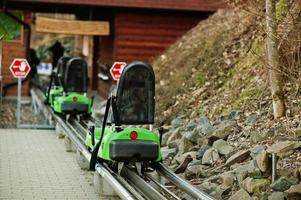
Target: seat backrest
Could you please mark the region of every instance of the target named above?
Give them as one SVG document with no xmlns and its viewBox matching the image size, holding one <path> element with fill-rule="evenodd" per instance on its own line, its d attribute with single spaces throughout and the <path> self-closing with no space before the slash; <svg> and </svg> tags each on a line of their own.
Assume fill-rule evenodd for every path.
<svg viewBox="0 0 301 200">
<path fill-rule="evenodd" d="M 124 68 L 117 86 L 115 106 L 115 110 L 113 106 L 113 113 L 114 123 L 120 125 L 143 124 L 154 124 L 155 98 L 155 76 L 152 68 L 149 64 L 139 61 L 135 61 L 130 63 L 126 66 Z"/>
<path fill-rule="evenodd" d="M 75 57 L 77 58 L 73 58 L 68 61 L 67 64 L 64 76 L 64 83 L 63 81 L 64 86 L 64 90 L 66 93 L 69 92 L 76 92 L 83 93 L 87 92 L 87 65 L 84 59 L 83 59 L 79 57 Z"/>
<path fill-rule="evenodd" d="M 57 86 L 62 86 L 62 85 L 64 81 L 63 79 L 65 74 L 67 62 L 70 60 L 70 57 L 66 56 L 64 56 L 60 58 L 57 65 L 56 71 L 56 75 L 54 84 Z"/>
</svg>

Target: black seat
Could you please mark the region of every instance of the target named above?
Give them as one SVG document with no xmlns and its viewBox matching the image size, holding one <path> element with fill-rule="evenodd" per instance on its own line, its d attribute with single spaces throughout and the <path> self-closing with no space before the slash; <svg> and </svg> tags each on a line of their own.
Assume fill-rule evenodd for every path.
<svg viewBox="0 0 301 200">
<path fill-rule="evenodd" d="M 86 93 L 87 91 L 87 65 L 85 61 L 81 58 L 79 57 L 78 57 L 70 59 L 67 63 L 67 66 L 65 72 L 63 82 L 64 88 L 64 92 L 66 93 L 71 92 Z"/>
<path fill-rule="evenodd" d="M 140 61 L 134 61 L 124 67 L 116 89 L 116 94 L 111 95 L 107 102 L 100 137 L 91 154 L 90 169 L 95 169 L 95 165 L 97 161 L 98 152 L 104 136 L 106 126 L 108 121 L 109 114 L 112 114 L 110 123 L 115 123 L 115 130 L 118 132 L 123 130 L 121 125 L 129 125 L 150 124 L 154 124 L 155 98 L 155 76 L 151 65 Z M 156 142 L 151 141 L 131 140 L 127 141 L 120 139 L 110 142 L 110 156 L 112 160 L 124 162 L 125 161 L 133 161 L 137 162 L 142 161 L 154 161 L 157 159 L 159 146 Z"/>
<path fill-rule="evenodd" d="M 60 58 L 58 62 L 56 72 L 55 85 L 58 86 L 62 86 L 63 82 L 63 78 L 65 74 L 66 68 L 67 63 L 71 58 L 67 56 L 64 56 Z"/>
<path fill-rule="evenodd" d="M 149 64 L 139 61 L 134 61 L 129 64 L 124 68 L 117 86 L 115 106 L 113 104 L 113 111 L 114 123 L 118 125 L 125 124 L 123 125 L 146 124 L 154 124 L 155 98 L 155 76 L 152 68 Z"/>
</svg>

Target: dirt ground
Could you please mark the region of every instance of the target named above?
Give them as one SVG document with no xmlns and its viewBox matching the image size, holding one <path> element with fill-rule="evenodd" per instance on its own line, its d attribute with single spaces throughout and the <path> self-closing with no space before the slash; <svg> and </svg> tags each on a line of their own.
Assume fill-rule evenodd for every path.
<svg viewBox="0 0 301 200">
<path fill-rule="evenodd" d="M 4 99 L 2 103 L 0 114 L 0 128 L 16 128 L 16 114 L 17 104 L 16 100 L 6 99 Z M 22 104 L 21 107 L 21 123 L 24 124 L 33 124 L 42 123 L 43 121 L 43 116 L 40 114 L 35 114 L 33 110 L 29 101 L 27 101 L 26 104 Z"/>
</svg>

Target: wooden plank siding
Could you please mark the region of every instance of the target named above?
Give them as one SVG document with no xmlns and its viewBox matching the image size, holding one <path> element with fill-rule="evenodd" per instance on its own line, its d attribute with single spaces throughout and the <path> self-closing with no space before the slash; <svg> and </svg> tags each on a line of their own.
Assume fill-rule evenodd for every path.
<svg viewBox="0 0 301 200">
<path fill-rule="evenodd" d="M 139 13 L 118 12 L 115 16 L 115 26 L 114 49 L 113 56 L 114 60 L 125 61 L 127 62 L 133 60 L 142 60 L 149 61 L 160 54 L 170 45 L 186 32 L 197 24 L 203 17 L 187 16 L 176 16 L 163 14 Z"/>
<path fill-rule="evenodd" d="M 15 3 L 13 2 L 20 3 L 35 3 L 33 4 L 44 3 L 62 4 L 85 5 L 101 6 L 118 7 L 144 8 L 159 9 L 178 10 L 201 11 L 214 11 L 226 5 L 225 0 L 11 0 L 8 2 Z"/>
<path fill-rule="evenodd" d="M 107 64 L 109 68 L 114 61 L 122 61 L 129 62 L 135 60 L 141 60 L 149 62 L 157 56 L 158 56 L 168 47 L 172 44 L 180 37 L 206 17 L 199 15 L 189 15 L 186 13 L 180 13 L 180 14 L 160 12 L 152 13 L 154 12 L 126 12 L 115 12 L 111 22 L 112 34 L 108 37 L 102 37 L 98 43 L 99 45 L 98 53 L 94 56 L 100 58 L 101 62 Z M 111 80 L 107 81 L 98 80 L 97 89 L 101 96 L 106 97 L 111 86 L 115 82 Z"/>
</svg>

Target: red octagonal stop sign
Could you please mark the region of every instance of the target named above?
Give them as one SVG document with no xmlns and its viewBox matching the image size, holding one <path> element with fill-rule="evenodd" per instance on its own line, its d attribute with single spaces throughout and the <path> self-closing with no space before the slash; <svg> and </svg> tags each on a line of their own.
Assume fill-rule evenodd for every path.
<svg viewBox="0 0 301 200">
<path fill-rule="evenodd" d="M 26 77 L 30 71 L 31 68 L 26 59 L 19 58 L 15 58 L 17 59 L 14 59 L 12 63 L 9 68 L 10 68 L 11 73 L 12 73 L 15 78 L 26 78 Z"/>
<path fill-rule="evenodd" d="M 118 79 L 119 81 L 123 68 L 124 67 L 128 64 L 124 62 L 114 62 L 114 63 L 110 69 L 111 77 L 112 75 L 113 79 L 117 81 Z"/>
</svg>

